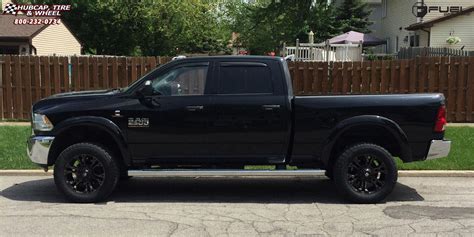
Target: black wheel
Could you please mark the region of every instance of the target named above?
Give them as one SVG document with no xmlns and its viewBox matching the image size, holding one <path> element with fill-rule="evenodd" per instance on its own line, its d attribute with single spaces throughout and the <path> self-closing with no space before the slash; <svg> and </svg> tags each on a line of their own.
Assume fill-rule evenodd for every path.
<svg viewBox="0 0 474 237">
<path fill-rule="evenodd" d="M 87 143 L 79 143 L 70 146 L 63 151 L 57 159 L 54 168 L 54 180 L 57 187 L 68 199 L 74 202 L 98 202 L 107 198 L 112 192 L 117 184 L 120 174 L 117 162 L 111 157 L 110 153 L 98 145 Z"/>
<path fill-rule="evenodd" d="M 390 153 L 384 148 L 374 144 L 358 144 L 347 149 L 339 156 L 334 165 L 333 170 L 334 180 L 338 190 L 349 200 L 358 203 L 375 203 L 384 199 L 387 195 L 391 193 L 397 181 L 398 174 L 395 162 Z"/>
</svg>

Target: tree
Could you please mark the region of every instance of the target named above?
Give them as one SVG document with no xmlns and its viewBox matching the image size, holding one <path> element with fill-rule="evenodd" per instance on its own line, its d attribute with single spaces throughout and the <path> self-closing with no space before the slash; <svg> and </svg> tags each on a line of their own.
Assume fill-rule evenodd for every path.
<svg viewBox="0 0 474 237">
<path fill-rule="evenodd" d="M 309 29 L 315 33 L 314 38 L 315 42 L 322 42 L 333 37 L 342 33 L 341 27 L 341 23 L 337 19 L 337 11 L 336 7 L 332 4 L 328 5 L 326 1 L 317 1 L 317 3 L 312 7 L 308 22 L 309 22 Z"/>
<path fill-rule="evenodd" d="M 219 26 L 216 5 L 217 0 L 149 1 L 145 0 L 129 1 L 107 0 L 73 1 L 67 0 L 25 0 L 21 3 L 50 4 L 71 4 L 71 11 L 63 14 L 62 19 L 69 27 L 82 44 L 85 52 L 89 54 L 128 55 L 175 55 L 181 53 L 215 53 L 225 50 L 226 40 L 231 37 L 229 29 L 226 36 L 221 32 L 226 30 Z"/>
<path fill-rule="evenodd" d="M 342 32 L 355 31 L 366 33 L 370 33 L 370 30 L 367 28 L 373 23 L 369 21 L 369 16 L 371 13 L 371 9 L 368 9 L 368 4 L 360 0 L 345 0 L 338 9 L 337 19 L 340 23 Z"/>
<path fill-rule="evenodd" d="M 235 24 L 232 29 L 240 34 L 239 41 L 243 46 L 248 48 L 254 54 L 262 54 L 271 51 L 278 51 L 281 47 L 282 43 L 293 41 L 298 37 L 307 37 L 308 27 L 308 18 L 310 11 L 312 0 L 281 0 L 279 1 L 272 1 L 269 3 L 243 4 L 238 8 L 239 12 L 235 16 Z"/>
<path fill-rule="evenodd" d="M 266 4 L 240 4 L 234 5 L 234 17 L 235 21 L 231 28 L 236 32 L 240 33 L 239 39 L 243 46 L 248 48 L 252 54 L 260 54 L 271 51 L 278 51 L 282 46 L 283 42 L 292 43 L 298 38 L 304 42 L 308 37 L 309 31 L 314 31 L 316 42 L 320 42 L 332 37 L 340 33 L 340 25 L 337 20 L 336 8 L 332 5 L 328 5 L 326 1 L 300 0 L 282 0 L 278 1 L 272 1 Z"/>
</svg>

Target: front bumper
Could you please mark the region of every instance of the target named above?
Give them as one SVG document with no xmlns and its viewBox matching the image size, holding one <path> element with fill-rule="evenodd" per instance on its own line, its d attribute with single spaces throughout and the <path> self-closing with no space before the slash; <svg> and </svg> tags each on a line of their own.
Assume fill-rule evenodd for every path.
<svg viewBox="0 0 474 237">
<path fill-rule="evenodd" d="M 54 140 L 54 137 L 50 136 L 33 136 L 28 139 L 27 144 L 27 152 L 30 159 L 33 163 L 44 166 L 48 165 L 48 158 L 50 147 Z"/>
<path fill-rule="evenodd" d="M 430 146 L 426 160 L 438 159 L 439 158 L 447 157 L 450 151 L 451 145 L 451 141 L 445 140 L 432 140 Z"/>
</svg>

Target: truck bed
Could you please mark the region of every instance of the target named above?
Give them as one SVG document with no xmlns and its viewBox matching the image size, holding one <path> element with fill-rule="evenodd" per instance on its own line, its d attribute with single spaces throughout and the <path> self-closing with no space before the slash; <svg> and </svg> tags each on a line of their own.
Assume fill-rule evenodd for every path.
<svg viewBox="0 0 474 237">
<path fill-rule="evenodd" d="M 294 144 L 292 152 L 293 158 L 297 160 L 318 159 L 323 155 L 323 148 L 327 142 L 334 133 L 338 125 L 346 119 L 364 115 L 371 115 L 384 117 L 398 125 L 405 134 L 411 149 L 411 159 L 407 161 L 423 159 L 429 146 L 430 141 L 438 136 L 442 138 L 443 134 L 437 134 L 432 131 L 435 124 L 434 118 L 441 104 L 445 102 L 443 94 L 396 94 L 392 95 L 351 95 L 329 96 L 295 96 L 293 101 L 294 119 Z M 314 154 L 311 158 L 306 154 Z"/>
</svg>

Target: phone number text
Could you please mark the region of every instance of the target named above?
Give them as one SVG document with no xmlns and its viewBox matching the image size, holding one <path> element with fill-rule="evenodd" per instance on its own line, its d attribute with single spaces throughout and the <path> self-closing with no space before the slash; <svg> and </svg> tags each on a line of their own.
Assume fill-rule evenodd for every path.
<svg viewBox="0 0 474 237">
<path fill-rule="evenodd" d="M 35 18 L 31 19 L 15 19 L 14 22 L 15 25 L 54 25 L 60 24 L 60 19 L 42 19 Z"/>
</svg>

